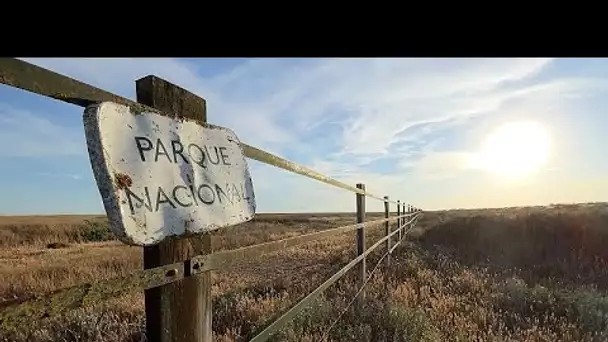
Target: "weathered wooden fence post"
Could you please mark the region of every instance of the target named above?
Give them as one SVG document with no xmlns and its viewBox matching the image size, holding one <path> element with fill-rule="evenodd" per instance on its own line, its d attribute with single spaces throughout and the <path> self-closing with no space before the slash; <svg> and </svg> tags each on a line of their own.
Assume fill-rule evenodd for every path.
<svg viewBox="0 0 608 342">
<path fill-rule="evenodd" d="M 209 271 L 197 276 L 189 277 L 173 283 L 145 291 L 145 301 L 147 341 L 154 342 L 212 342 L 212 324 L 211 275 Z M 136 81 L 137 101 L 141 103 L 157 109 L 168 115 L 173 115 L 205 122 L 207 118 L 205 100 L 181 88 L 155 76 L 148 76 Z M 196 255 L 211 253 L 211 241 L 209 233 L 198 236 L 165 240 L 157 245 L 144 247 L 144 268 L 146 269 L 182 261 L 186 263 L 186 273 L 190 272 L 190 258 Z"/>
<path fill-rule="evenodd" d="M 391 256 L 390 252 L 391 246 L 391 238 L 388 238 L 386 242 L 387 250 L 387 259 L 386 263 L 387 271 L 390 267 L 391 261 Z M 388 220 L 390 214 L 389 209 L 389 198 L 388 196 L 384 196 L 384 201 L 385 199 L 384 206 L 384 216 L 386 220 L 387 218 Z M 389 236 L 391 232 L 390 225 L 389 221 L 387 220 L 385 223 L 385 236 Z"/>
<path fill-rule="evenodd" d="M 365 221 L 366 208 L 365 207 L 365 195 L 356 193 L 356 198 L 356 223 L 364 223 Z M 357 256 L 359 256 L 365 252 L 365 227 L 361 227 L 357 229 Z M 366 278 L 366 257 L 359 263 L 360 285 L 363 286 Z M 365 185 L 360 183 L 359 183 L 355 186 L 359 189 L 365 191 Z M 363 289 L 359 298 L 360 300 L 365 298 L 365 292 Z"/>
<path fill-rule="evenodd" d="M 397 221 L 397 230 L 399 231 L 397 234 L 398 241 L 402 240 L 401 239 L 401 223 L 403 220 L 402 218 L 398 218 Z M 397 202 L 397 215 L 398 217 L 401 216 L 401 203 L 399 199 Z"/>
</svg>

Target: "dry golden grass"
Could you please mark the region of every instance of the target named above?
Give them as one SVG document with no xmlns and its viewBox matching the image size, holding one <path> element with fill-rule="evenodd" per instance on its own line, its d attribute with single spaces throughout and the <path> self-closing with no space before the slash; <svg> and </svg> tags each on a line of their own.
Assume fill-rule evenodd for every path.
<svg viewBox="0 0 608 342">
<path fill-rule="evenodd" d="M 367 286 L 362 311 L 348 305 L 357 288 L 357 279 L 352 272 L 328 290 L 319 300 L 273 338 L 278 341 L 365 341 L 603 341 L 608 339 L 608 270 L 606 266 L 608 235 L 608 209 L 604 204 L 588 205 L 427 213 L 408 242 L 393 255 L 391 270 L 382 266 Z M 141 267 L 141 250 L 109 240 L 100 217 L 0 218 L 0 302 L 82 282 L 121 275 Z M 213 274 L 214 336 L 216 341 L 245 341 L 347 263 L 354 255 L 354 232 L 261 257 Z M 20 328 L 15 332 L 0 332 L 0 340 L 17 341 L 144 341 L 143 295 L 137 293 Z M 214 250 L 243 246 L 352 223 L 353 215 L 314 214 L 300 215 L 273 214 L 262 216 L 253 222 L 218 231 L 212 237 Z M 368 246 L 382 236 L 382 227 L 368 233 Z M 368 258 L 368 268 L 373 267 L 383 251 L 379 251 Z M 332 326 L 342 312 L 342 317 Z"/>
<path fill-rule="evenodd" d="M 74 285 L 83 282 L 89 282 L 121 275 L 126 275 L 134 270 L 142 267 L 140 248 L 125 246 L 116 241 L 98 243 L 76 244 L 67 248 L 55 249 L 47 249 L 43 247 L 13 247 L 0 250 L 0 276 L 4 280 L 0 284 L 0 301 L 14 299 L 47 292 L 59 288 Z"/>
</svg>

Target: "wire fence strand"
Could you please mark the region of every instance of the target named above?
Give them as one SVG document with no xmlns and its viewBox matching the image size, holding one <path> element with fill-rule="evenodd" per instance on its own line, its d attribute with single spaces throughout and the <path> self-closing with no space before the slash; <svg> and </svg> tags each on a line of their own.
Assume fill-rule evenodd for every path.
<svg viewBox="0 0 608 342">
<path fill-rule="evenodd" d="M 95 302 L 124 294 L 130 291 L 152 288 L 172 283 L 188 276 L 194 276 L 202 271 L 216 269 L 250 257 L 321 239 L 332 235 L 360 228 L 358 224 L 340 227 L 324 232 L 317 232 L 298 237 L 269 242 L 228 251 L 193 257 L 188 262 L 172 264 L 137 272 L 129 276 L 100 281 L 93 284 L 84 284 L 62 289 L 34 298 L 20 300 L 0 305 L 0 327 L 10 323 L 19 324 L 26 318 L 40 319 Z M 129 106 L 135 112 L 159 112 L 152 108 L 63 75 L 15 58 L 0 58 L 0 83 L 71 104 L 83 107 L 102 102 L 109 101 Z M 240 141 L 241 150 L 246 157 L 323 183 L 387 203 L 399 203 L 355 187 Z M 359 262 L 364 259 L 366 255 L 399 232 L 406 233 L 404 226 L 416 221 L 422 212 L 413 206 L 413 211 L 398 217 L 400 218 L 411 217 L 409 221 L 398 229 L 386 236 L 348 264 L 278 319 L 267 327 L 252 340 L 261 341 L 265 340 L 299 312 L 312 299 L 336 281 Z M 358 296 L 369 281 L 381 262 L 399 243 L 398 243 L 380 259 L 353 299 Z M 360 224 L 363 228 L 399 218 L 394 217 Z M 169 113 L 179 118 L 181 113 Z"/>
<path fill-rule="evenodd" d="M 303 310 L 324 291 L 332 285 L 348 272 L 351 269 L 365 258 L 369 254 L 395 235 L 399 233 L 399 230 L 396 230 L 380 239 L 361 254 L 355 258 L 315 289 L 271 323 L 258 334 L 249 341 L 252 342 L 259 342 L 266 341 L 275 333 L 280 329 L 284 327 L 285 324 L 293 319 L 297 314 Z M 408 221 L 407 223 L 414 222 L 416 216 Z"/>
<path fill-rule="evenodd" d="M 361 293 L 372 278 L 375 272 L 379 267 L 385 258 L 389 255 L 393 253 L 394 249 L 400 245 L 401 239 L 395 246 L 388 251 L 384 253 L 382 257 L 378 261 L 373 269 L 369 273 L 368 277 L 367 277 L 362 285 L 357 292 L 351 299 L 337 317 L 332 323 L 322 336 L 322 341 L 326 342 L 330 332 L 335 326 L 352 305 Z M 401 226 L 400 229 L 403 229 L 403 236 L 410 232 L 415 225 L 416 221 L 416 217 L 407 223 Z M 406 231 L 405 227 L 409 224 L 411 224 L 411 228 L 410 226 Z"/>
<path fill-rule="evenodd" d="M 365 287 L 372 278 L 374 273 L 379 267 L 382 262 L 391 252 L 387 251 L 379 260 L 375 266 L 369 274 L 360 288 L 347 304 L 347 305 L 338 316 L 332 323 L 322 336 L 322 341 L 327 341 L 328 336 L 331 331 L 344 314 L 345 314 L 365 288 Z"/>
</svg>

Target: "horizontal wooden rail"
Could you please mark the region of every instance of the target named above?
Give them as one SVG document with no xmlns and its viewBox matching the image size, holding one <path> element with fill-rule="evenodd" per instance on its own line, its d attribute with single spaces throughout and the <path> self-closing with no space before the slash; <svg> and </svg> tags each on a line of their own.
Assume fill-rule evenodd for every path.
<svg viewBox="0 0 608 342">
<path fill-rule="evenodd" d="M 365 191 L 341 182 L 326 176 L 315 171 L 282 158 L 257 148 L 244 144 L 242 144 L 243 151 L 247 157 L 294 173 L 308 177 L 327 184 L 372 198 L 385 202 L 386 201 L 390 203 L 397 203 L 392 201 L 387 200 L 382 197 L 377 196 Z"/>
<path fill-rule="evenodd" d="M 159 112 L 157 110 L 120 96 L 95 87 L 85 83 L 21 60 L 14 58 L 0 58 L 0 83 L 48 97 L 68 103 L 84 107 L 100 102 L 109 101 L 129 106 L 137 110 L 149 112 Z"/>
<path fill-rule="evenodd" d="M 0 328 L 9 329 L 44 318 L 58 315 L 70 310 L 118 297 L 136 290 L 145 290 L 161 286 L 211 270 L 222 268 L 238 262 L 299 245 L 324 239 L 331 236 L 368 227 L 378 226 L 384 223 L 409 218 L 408 222 L 403 224 L 396 230 L 385 236 L 368 249 L 361 247 L 358 253 L 362 253 L 267 327 L 251 341 L 264 341 L 281 328 L 301 311 L 324 290 L 333 284 L 374 250 L 398 233 L 402 238 L 406 226 L 413 227 L 422 212 L 413 207 L 414 211 L 388 218 L 334 228 L 289 238 L 206 255 L 197 255 L 190 260 L 136 272 L 127 276 L 78 285 L 54 291 L 47 294 L 0 303 Z M 129 106 L 135 112 L 158 112 L 158 110 L 24 61 L 14 58 L 0 58 L 0 83 L 72 104 L 84 107 L 100 102 L 109 101 Z M 368 197 L 387 203 L 399 203 L 342 182 L 303 166 L 242 142 L 240 144 L 244 155 L 249 158 L 314 180 L 358 194 L 358 198 Z M 400 238 L 396 245 L 389 249 L 388 255 L 402 242 Z M 176 109 L 174 113 L 165 113 L 177 118 L 180 114 Z M 200 121 L 207 126 L 215 126 Z M 358 222 L 365 221 L 361 217 Z"/>
<path fill-rule="evenodd" d="M 140 112 L 158 112 L 157 110 L 134 101 L 100 89 L 85 83 L 35 65 L 15 58 L 0 58 L 0 83 L 79 106 L 85 107 L 92 104 L 106 101 L 110 101 L 129 106 L 134 110 Z M 388 200 L 339 181 L 310 169 L 247 144 L 241 143 L 242 150 L 247 157 L 327 184 L 353 192 L 358 193 L 377 200 L 396 204 L 396 202 Z"/>
<path fill-rule="evenodd" d="M 284 239 L 240 248 L 231 250 L 221 251 L 211 254 L 198 256 L 193 258 L 191 263 L 192 267 L 192 274 L 225 267 L 240 261 L 250 260 L 261 255 L 274 252 L 291 247 L 314 241 L 318 241 L 331 236 L 355 230 L 361 227 L 367 228 L 377 226 L 383 223 L 410 216 L 415 215 L 415 212 L 410 214 L 384 219 L 369 221 L 362 224 L 354 224 L 302 235 Z"/>
<path fill-rule="evenodd" d="M 310 305 L 312 301 L 318 297 L 322 292 L 342 277 L 351 269 L 365 258 L 365 257 L 390 238 L 399 232 L 399 230 L 395 230 L 388 235 L 383 237 L 357 257 L 350 262 L 327 280 L 292 307 L 252 339 L 249 342 L 262 342 L 267 340 L 275 333 L 293 319 L 300 312 Z M 415 218 L 412 218 L 408 223 L 413 222 Z"/>
<path fill-rule="evenodd" d="M 389 254 L 392 254 L 395 249 L 400 245 L 403 240 L 399 240 L 394 244 L 396 245 L 393 245 L 389 251 Z"/>
<path fill-rule="evenodd" d="M 139 271 L 124 277 L 101 280 L 94 283 L 88 283 L 54 291 L 44 295 L 7 302 L 0 304 L 0 326 L 8 327 L 28 319 L 38 319 L 55 315 L 92 303 L 101 302 L 133 291 L 152 288 L 167 284 L 183 279 L 186 273 L 184 263 L 175 263 L 168 265 Z M 415 215 L 415 212 L 397 217 L 370 221 L 363 224 L 357 224 L 345 226 L 251 246 L 194 257 L 190 263 L 192 275 L 254 257 L 303 244 L 324 239 L 331 236 L 355 230 L 362 225 L 373 227 L 399 218 Z"/>
<path fill-rule="evenodd" d="M 402 237 L 403 237 L 414 227 L 420 215 L 418 215 L 414 217 L 409 221 L 402 225 L 399 229 L 403 229 L 405 230 L 403 232 Z M 389 251 L 389 254 L 392 254 L 395 249 L 402 243 L 404 238 L 398 240 L 394 246 L 393 245 Z M 406 230 L 404 229 L 407 225 L 410 225 L 411 223 L 411 225 L 410 229 Z"/>
<path fill-rule="evenodd" d="M 108 279 L 79 285 L 54 291 L 48 294 L 4 303 L 0 306 L 0 327 L 8 329 L 17 325 L 64 313 L 69 310 L 100 302 L 139 290 L 152 288 L 171 283 L 184 278 L 185 272 L 184 263 L 175 263 L 151 269 L 139 271 L 124 277 Z"/>
</svg>

